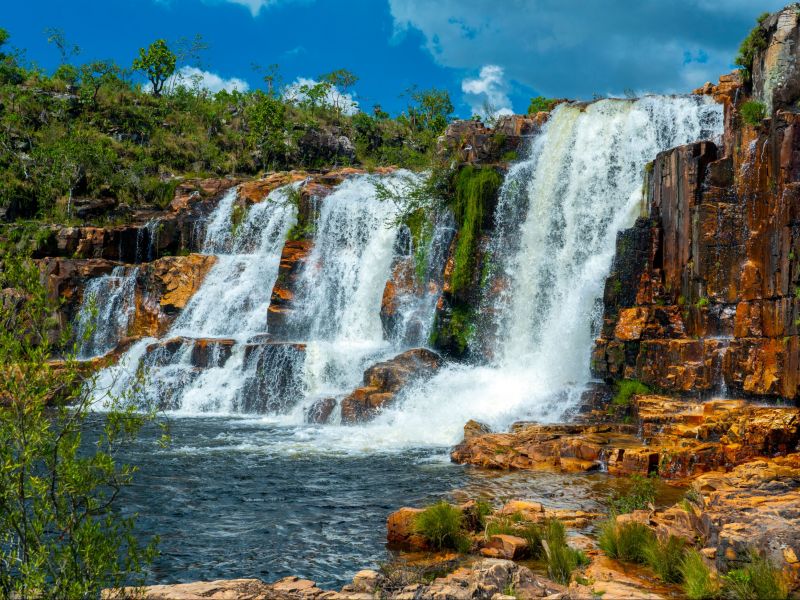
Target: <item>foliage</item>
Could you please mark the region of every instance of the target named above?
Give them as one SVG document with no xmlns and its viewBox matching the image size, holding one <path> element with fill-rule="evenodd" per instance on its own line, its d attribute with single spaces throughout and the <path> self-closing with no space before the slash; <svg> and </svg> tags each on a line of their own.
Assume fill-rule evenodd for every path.
<svg viewBox="0 0 800 600">
<path fill-rule="evenodd" d="M 720 586 L 719 582 L 705 562 L 702 556 L 697 550 L 689 549 L 685 554 L 679 568 L 683 582 L 682 586 L 685 594 L 691 600 L 712 600 L 719 597 L 720 593 Z"/>
<path fill-rule="evenodd" d="M 611 558 L 643 564 L 647 561 L 647 548 L 654 543 L 654 534 L 646 525 L 636 522 L 619 523 L 612 517 L 601 524 L 600 533 L 598 542 L 601 549 Z"/>
<path fill-rule="evenodd" d="M 766 12 L 760 15 L 757 19 L 757 24 L 740 44 L 738 57 L 735 60 L 735 64 L 740 68 L 744 81 L 749 81 L 752 76 L 752 68 L 756 55 L 767 48 L 767 37 L 762 25 L 771 14 Z"/>
<path fill-rule="evenodd" d="M 515 514 L 496 518 L 486 525 L 485 534 L 488 539 L 493 535 L 503 534 L 516 536 L 526 540 L 530 556 L 537 559 L 541 554 L 543 549 L 541 544 L 544 534 L 541 527 L 537 524 L 523 521 L 521 515 Z"/>
<path fill-rule="evenodd" d="M 550 112 L 557 104 L 559 100 L 547 98 L 542 96 L 539 96 L 531 98 L 528 110 L 528 114 L 534 115 L 540 112 Z"/>
<path fill-rule="evenodd" d="M 451 308 L 449 318 L 443 319 L 437 314 L 429 342 L 431 346 L 439 348 L 448 347 L 456 354 L 460 356 L 466 353 L 475 332 L 475 311 L 467 305 L 457 304 Z"/>
<path fill-rule="evenodd" d="M 724 596 L 733 600 L 758 600 L 766 598 L 777 600 L 785 600 L 788 596 L 788 588 L 787 583 L 781 571 L 772 564 L 767 558 L 763 557 L 756 552 L 752 552 L 748 562 L 744 567 L 728 571 L 722 578 Z"/>
<path fill-rule="evenodd" d="M 569 547 L 566 542 L 566 533 L 563 523 L 556 519 L 550 519 L 545 526 L 544 539 L 546 546 L 548 574 L 555 581 L 564 585 L 569 584 L 572 573 L 575 569 L 589 563 L 588 557 L 581 551 Z"/>
<path fill-rule="evenodd" d="M 475 266 L 478 243 L 485 215 L 489 213 L 491 204 L 502 182 L 502 177 L 491 167 L 479 168 L 469 165 L 462 168 L 455 176 L 452 209 L 459 230 L 454 256 L 454 262 L 451 277 L 451 288 L 454 294 L 465 291 L 470 286 Z"/>
<path fill-rule="evenodd" d="M 417 531 L 436 549 L 452 548 L 462 552 L 469 547 L 469 541 L 463 530 L 464 520 L 462 512 L 459 508 L 444 501 L 439 502 L 428 507 L 417 516 L 416 525 Z"/>
<path fill-rule="evenodd" d="M 137 577 L 155 552 L 154 542 L 142 548 L 133 536 L 134 518 L 121 516 L 113 510 L 120 490 L 131 481 L 136 468 L 115 463 L 116 452 L 134 437 L 148 417 L 123 406 L 124 399 L 105 397 L 109 409 L 101 432 L 91 445 L 81 444 L 96 386 L 93 378 L 84 374 L 71 351 L 58 363 L 50 362 L 56 347 L 68 343 L 69 331 L 57 335 L 53 304 L 40 279 L 39 269 L 26 256 L 36 239 L 22 227 L 3 243 L 0 285 L 4 298 L 0 305 L 0 367 L 5 375 L 0 380 L 0 597 L 37 597 L 45 590 L 48 598 L 96 597 L 102 587 L 137 581 Z"/>
<path fill-rule="evenodd" d="M 631 400 L 634 395 L 644 395 L 651 392 L 650 388 L 645 384 L 637 380 L 626 379 L 615 382 L 616 393 L 612 401 L 613 405 L 622 406 L 629 406 Z"/>
<path fill-rule="evenodd" d="M 739 109 L 739 112 L 744 122 L 750 125 L 755 126 L 759 125 L 766 116 L 766 108 L 763 103 L 751 100 L 742 104 Z"/>
<path fill-rule="evenodd" d="M 652 475 L 649 477 L 644 477 L 635 473 L 630 479 L 630 485 L 625 493 L 617 493 L 613 494 L 609 501 L 609 507 L 612 512 L 616 514 L 623 514 L 646 509 L 655 502 L 656 493 L 655 486 L 656 477 Z"/>
<path fill-rule="evenodd" d="M 686 544 L 684 540 L 675 536 L 670 535 L 666 541 L 657 539 L 654 535 L 649 542 L 644 546 L 644 558 L 646 563 L 664 582 L 671 583 L 680 583 L 681 579 L 680 565 L 686 550 Z"/>
<path fill-rule="evenodd" d="M 159 38 L 146 49 L 142 47 L 139 51 L 139 57 L 133 61 L 133 69 L 142 71 L 150 82 L 152 86 L 152 94 L 157 97 L 161 95 L 165 83 L 175 72 L 177 57 L 168 47 L 165 40 Z"/>
</svg>

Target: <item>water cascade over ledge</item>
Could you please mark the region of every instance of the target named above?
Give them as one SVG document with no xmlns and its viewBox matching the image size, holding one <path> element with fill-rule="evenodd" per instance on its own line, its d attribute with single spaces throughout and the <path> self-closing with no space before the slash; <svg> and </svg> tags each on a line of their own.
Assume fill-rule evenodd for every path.
<svg viewBox="0 0 800 600">
<path fill-rule="evenodd" d="M 612 263 L 617 232 L 631 225 L 638 213 L 646 164 L 665 149 L 722 134 L 722 108 L 700 97 L 648 97 L 638 100 L 605 100 L 588 104 L 559 105 L 529 147 L 525 158 L 511 165 L 500 192 L 489 249 L 492 279 L 500 293 L 485 293 L 476 324 L 488 360 L 466 364 L 451 363 L 432 378 L 406 389 L 397 403 L 369 423 L 353 426 L 305 424 L 306 412 L 317 399 L 342 397 L 358 386 L 365 368 L 411 347 L 427 344 L 439 293 L 401 301 L 398 334 L 387 336 L 380 319 L 381 299 L 395 259 L 403 251 L 403 228 L 393 223 L 395 207 L 376 198 L 376 177 L 393 184 L 400 175 L 357 175 L 344 180 L 320 204 L 309 251 L 297 279 L 292 309 L 279 340 L 267 327 L 267 315 L 285 241 L 297 222 L 297 207 L 290 199 L 298 184 L 273 191 L 267 199 L 252 206 L 236 225 L 237 190 L 228 191 L 208 219 L 203 252 L 218 258 L 201 287 L 161 340 L 148 338 L 135 343 L 118 364 L 101 373 L 101 380 L 122 390 L 131 381 L 139 364 L 149 368 L 144 394 L 176 414 L 253 414 L 255 419 L 290 428 L 280 443 L 291 449 L 351 451 L 449 445 L 458 441 L 464 423 L 473 418 L 500 429 L 519 419 L 556 420 L 576 402 L 589 379 L 589 353 L 600 322 L 602 286 Z M 444 214 L 436 221 L 428 254 L 428 277 L 441 275 L 453 230 L 452 216 Z M 203 340 L 202 368 L 198 368 L 198 340 Z"/>
</svg>

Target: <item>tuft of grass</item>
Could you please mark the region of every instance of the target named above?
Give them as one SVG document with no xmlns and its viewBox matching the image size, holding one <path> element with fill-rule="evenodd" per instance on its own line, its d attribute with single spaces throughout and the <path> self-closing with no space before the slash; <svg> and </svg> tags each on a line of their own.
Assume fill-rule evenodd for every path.
<svg viewBox="0 0 800 600">
<path fill-rule="evenodd" d="M 613 404 L 619 406 L 629 406 L 632 398 L 635 395 L 642 395 L 650 393 L 650 388 L 645 384 L 637 380 L 626 380 L 617 381 L 615 385 L 616 389 L 615 397 L 611 400 Z"/>
<path fill-rule="evenodd" d="M 633 522 L 618 524 L 614 518 L 611 518 L 601 524 L 600 533 L 598 542 L 601 549 L 611 558 L 636 563 L 643 564 L 647 563 L 647 548 L 656 543 L 655 536 L 648 527 L 640 523 Z"/>
<path fill-rule="evenodd" d="M 516 513 L 515 514 L 499 518 L 492 521 L 486 525 L 485 534 L 488 539 L 493 535 L 503 534 L 516 536 L 525 539 L 528 545 L 529 554 L 533 558 L 537 558 L 541 556 L 542 552 L 542 540 L 544 536 L 542 529 L 538 524 L 529 522 L 524 522 L 520 514 Z"/>
<path fill-rule="evenodd" d="M 468 551 L 470 542 L 463 529 L 464 516 L 459 508 L 444 501 L 439 502 L 428 507 L 416 517 L 416 530 L 436 549 L 443 549 L 447 548 L 454 549 L 460 552 Z"/>
<path fill-rule="evenodd" d="M 654 537 L 644 546 L 643 555 L 646 563 L 658 576 L 663 581 L 669 583 L 681 583 L 681 575 L 680 566 L 686 550 L 686 543 L 683 539 L 670 535 L 668 539 L 664 541 Z"/>
<path fill-rule="evenodd" d="M 742 104 L 739 109 L 739 112 L 744 122 L 750 125 L 755 126 L 759 125 L 766 116 L 766 108 L 763 103 L 751 100 Z"/>
<path fill-rule="evenodd" d="M 693 549 L 689 549 L 685 554 L 680 564 L 679 570 L 683 581 L 682 587 L 684 592 L 689 600 L 712 600 L 719 598 L 721 590 L 719 582 L 714 576 L 699 552 Z"/>
<path fill-rule="evenodd" d="M 628 490 L 622 494 L 616 493 L 609 499 L 609 507 L 612 513 L 619 514 L 623 514 L 646 509 L 655 502 L 656 493 L 655 486 L 655 476 L 644 477 L 640 475 L 636 474 L 630 477 L 631 484 Z"/>
<path fill-rule="evenodd" d="M 569 584 L 573 572 L 576 568 L 589 564 L 589 558 L 581 551 L 569 547 L 566 542 L 566 533 L 563 523 L 555 519 L 550 519 L 547 523 L 543 533 L 547 548 L 547 564 L 549 577 L 555 581 L 564 585 Z"/>
<path fill-rule="evenodd" d="M 722 576 L 724 597 L 733 600 L 759 600 L 764 599 L 785 600 L 788 596 L 788 587 L 782 572 L 777 568 L 766 558 L 761 556 L 757 552 L 752 552 L 748 564 L 741 568 L 732 570 Z"/>
</svg>

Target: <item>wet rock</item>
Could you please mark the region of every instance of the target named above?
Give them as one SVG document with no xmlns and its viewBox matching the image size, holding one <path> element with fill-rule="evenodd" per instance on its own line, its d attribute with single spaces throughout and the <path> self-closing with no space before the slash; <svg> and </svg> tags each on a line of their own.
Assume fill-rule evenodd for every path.
<svg viewBox="0 0 800 600">
<path fill-rule="evenodd" d="M 427 543 L 423 536 L 417 533 L 416 521 L 418 517 L 423 511 L 422 509 L 403 507 L 389 515 L 387 519 L 387 542 L 390 546 L 405 549 L 427 549 Z"/>
<path fill-rule="evenodd" d="M 219 367 L 223 366 L 230 356 L 236 341 L 232 339 L 213 339 L 201 338 L 194 340 L 190 359 L 193 366 L 201 368 Z"/>
<path fill-rule="evenodd" d="M 758 53 L 752 68 L 752 82 L 754 95 L 766 105 L 768 114 L 777 109 L 791 106 L 800 96 L 800 21 L 796 7 L 792 5 L 771 15 L 759 27 L 767 41 L 766 49 Z"/>
<path fill-rule="evenodd" d="M 293 303 L 296 287 L 301 270 L 305 267 L 307 259 L 312 247 L 312 241 L 307 239 L 301 240 L 290 240 L 286 242 L 282 251 L 278 275 L 272 291 L 267 317 L 268 330 L 277 338 L 284 339 L 289 336 L 289 318 L 294 308 Z"/>
<path fill-rule="evenodd" d="M 245 369 L 250 375 L 243 385 L 237 410 L 247 413 L 285 413 L 295 407 L 303 397 L 304 391 L 303 380 L 306 351 L 306 344 L 258 340 L 246 344 L 244 350 L 244 361 Z"/>
<path fill-rule="evenodd" d="M 442 361 L 438 354 L 423 348 L 417 348 L 405 352 L 387 361 L 371 366 L 364 372 L 363 385 L 342 400 L 342 423 L 354 423 L 370 419 L 382 409 L 392 404 L 400 391 L 410 384 L 431 376 L 441 367 Z"/>
<path fill-rule="evenodd" d="M 335 398 L 324 398 L 316 401 L 309 407 L 306 413 L 305 420 L 307 423 L 324 424 L 328 422 L 332 413 L 335 408 L 337 403 Z"/>
<path fill-rule="evenodd" d="M 91 198 L 75 199 L 73 205 L 73 209 L 75 216 L 82 219 L 100 216 L 114 209 L 118 206 L 118 202 L 115 198 L 108 197 L 104 198 Z"/>
</svg>

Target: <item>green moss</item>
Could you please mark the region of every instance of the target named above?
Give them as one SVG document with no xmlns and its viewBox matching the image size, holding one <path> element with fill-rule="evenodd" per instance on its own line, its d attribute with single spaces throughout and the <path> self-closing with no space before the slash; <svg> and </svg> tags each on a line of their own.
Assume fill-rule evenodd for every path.
<svg viewBox="0 0 800 600">
<path fill-rule="evenodd" d="M 457 295 L 469 288 L 475 266 L 478 242 L 484 218 L 502 182 L 501 176 L 493 168 L 477 168 L 470 165 L 461 169 L 454 178 L 454 192 L 451 206 L 459 229 L 451 278 L 451 290 Z"/>
<path fill-rule="evenodd" d="M 695 306 L 700 309 L 708 306 L 710 302 L 708 298 L 706 297 L 701 297 L 701 298 L 697 300 Z"/>
<path fill-rule="evenodd" d="M 756 25 L 742 42 L 739 49 L 739 53 L 734 63 L 740 67 L 744 81 L 750 81 L 752 74 L 752 65 L 757 53 L 761 52 L 767 48 L 767 37 L 762 25 L 766 19 L 771 15 L 767 11 L 758 17 Z"/>
<path fill-rule="evenodd" d="M 616 392 L 611 404 L 618 406 L 629 406 L 633 395 L 644 395 L 651 392 L 650 388 L 645 384 L 637 380 L 627 380 L 621 380 L 615 383 Z"/>
<path fill-rule="evenodd" d="M 459 305 L 451 310 L 449 319 L 442 320 L 438 315 L 429 341 L 433 347 L 442 348 L 448 348 L 456 354 L 461 355 L 465 354 L 475 331 L 474 311 L 468 307 Z"/>
<path fill-rule="evenodd" d="M 764 104 L 757 101 L 751 100 L 742 104 L 739 109 L 739 112 L 744 122 L 750 125 L 755 126 L 759 125 L 766 116 L 766 108 Z"/>
<path fill-rule="evenodd" d="M 408 228 L 410 233 L 414 257 L 416 277 L 420 281 L 424 281 L 427 274 L 428 262 L 428 255 L 430 248 L 430 244 L 434 229 L 434 225 L 429 216 L 428 212 L 423 208 L 419 208 L 405 216 L 404 222 Z"/>
</svg>

